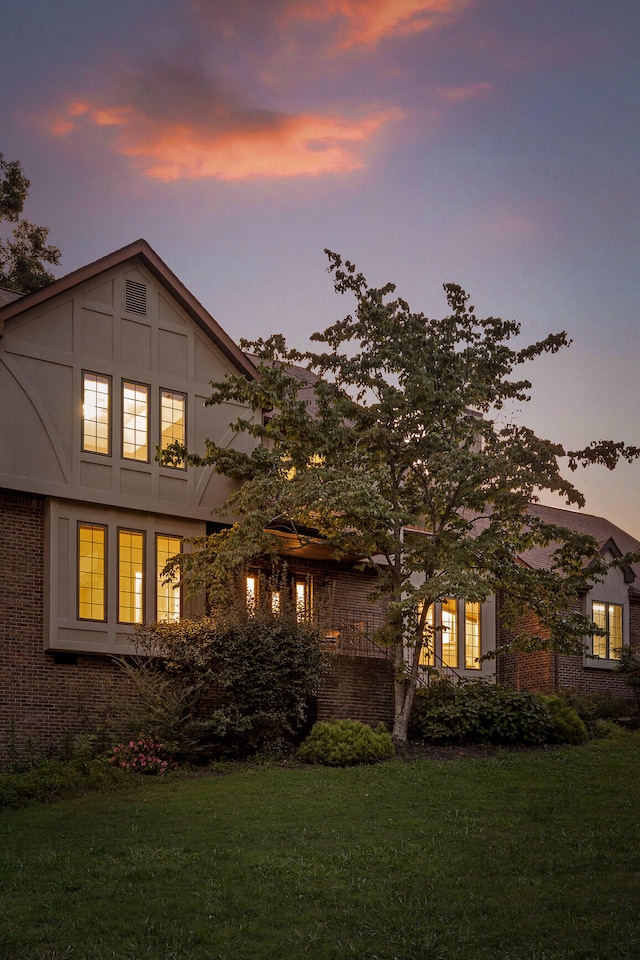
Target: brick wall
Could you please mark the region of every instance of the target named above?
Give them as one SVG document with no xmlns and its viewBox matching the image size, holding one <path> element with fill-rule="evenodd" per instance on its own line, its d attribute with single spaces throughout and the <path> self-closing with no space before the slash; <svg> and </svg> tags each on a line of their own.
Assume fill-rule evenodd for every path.
<svg viewBox="0 0 640 960">
<path fill-rule="evenodd" d="M 372 725 L 382 722 L 391 729 L 394 714 L 393 663 L 387 659 L 355 657 L 338 655 L 331 657 L 329 669 L 322 678 L 319 689 L 318 704 L 318 721 L 334 718 L 359 720 Z"/>
<path fill-rule="evenodd" d="M 0 569 L 2 573 L 2 600 L 0 604 L 0 763 L 6 760 L 13 743 L 22 754 L 29 741 L 38 749 L 54 750 L 60 746 L 66 732 L 83 733 L 105 725 L 118 726 L 119 712 L 118 703 L 127 696 L 127 687 L 119 671 L 108 657 L 78 655 L 76 664 L 57 662 L 54 654 L 43 650 L 44 558 L 44 499 L 0 491 Z"/>
</svg>

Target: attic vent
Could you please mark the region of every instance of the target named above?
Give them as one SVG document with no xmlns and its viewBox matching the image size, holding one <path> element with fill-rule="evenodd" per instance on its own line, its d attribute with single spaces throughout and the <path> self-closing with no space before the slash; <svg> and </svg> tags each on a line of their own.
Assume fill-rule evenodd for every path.
<svg viewBox="0 0 640 960">
<path fill-rule="evenodd" d="M 146 285 L 132 280 L 125 280 L 125 307 L 127 311 L 141 315 L 146 316 L 147 312 L 147 289 Z"/>
</svg>

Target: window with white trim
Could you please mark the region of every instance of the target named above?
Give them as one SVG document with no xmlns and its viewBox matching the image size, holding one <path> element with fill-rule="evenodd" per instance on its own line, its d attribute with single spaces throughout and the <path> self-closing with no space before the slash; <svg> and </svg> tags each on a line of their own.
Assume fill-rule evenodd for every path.
<svg viewBox="0 0 640 960">
<path fill-rule="evenodd" d="M 420 654 L 420 666 L 424 668 L 433 667 L 443 667 L 455 670 L 481 670 L 482 640 L 481 630 L 482 606 L 479 602 L 475 602 L 446 598 L 430 607 L 426 618 L 424 636 L 424 644 Z"/>
<path fill-rule="evenodd" d="M 620 649 L 623 643 L 623 604 L 592 601 L 592 620 L 601 630 L 605 631 L 604 635 L 593 635 L 593 654 L 598 658 L 611 660 L 620 659 Z"/>
<path fill-rule="evenodd" d="M 82 451 L 87 452 L 109 455 L 111 451 L 111 377 L 91 372 L 83 372 L 82 397 Z"/>
<path fill-rule="evenodd" d="M 168 560 L 181 553 L 181 538 L 157 533 L 156 538 L 156 620 L 161 621 L 178 621 L 181 617 L 181 591 L 178 576 L 168 577 L 163 572 Z"/>
<path fill-rule="evenodd" d="M 145 462 L 149 462 L 149 386 L 129 381 L 123 381 L 122 386 L 122 458 Z"/>
</svg>

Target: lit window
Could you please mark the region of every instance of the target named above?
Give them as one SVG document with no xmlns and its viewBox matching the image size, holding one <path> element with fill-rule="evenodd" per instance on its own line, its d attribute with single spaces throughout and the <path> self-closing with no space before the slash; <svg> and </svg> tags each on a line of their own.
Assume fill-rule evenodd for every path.
<svg viewBox="0 0 640 960">
<path fill-rule="evenodd" d="M 246 604 L 249 611 L 254 612 L 257 598 L 257 577 L 254 575 L 247 575 L 245 583 L 245 594 Z"/>
<path fill-rule="evenodd" d="M 294 592 L 296 615 L 296 619 L 300 622 L 310 619 L 312 614 L 312 583 L 310 578 L 300 578 L 295 580 L 294 587 Z"/>
<path fill-rule="evenodd" d="M 144 620 L 144 534 L 140 532 L 120 530 L 118 540 L 119 547 L 118 560 L 118 621 L 122 623 L 139 624 Z"/>
<path fill-rule="evenodd" d="M 123 423 L 122 446 L 122 458 L 146 462 L 149 458 L 149 440 L 148 436 L 149 412 L 149 388 L 143 385 L 125 381 L 122 386 L 122 419 Z"/>
<path fill-rule="evenodd" d="M 457 601 L 454 599 L 447 599 L 442 601 L 442 662 L 444 666 L 452 668 L 458 668 L 458 651 L 457 628 L 458 621 L 457 614 Z"/>
<path fill-rule="evenodd" d="M 83 432 L 82 447 L 83 451 L 109 455 L 110 448 L 110 377 L 84 372 L 83 377 Z"/>
<path fill-rule="evenodd" d="M 156 587 L 156 617 L 158 621 L 178 621 L 181 616 L 181 595 L 179 583 L 177 578 L 167 579 L 163 573 L 164 567 L 170 559 L 180 553 L 181 547 L 181 541 L 179 537 L 158 535 L 156 539 L 156 570 L 157 574 Z"/>
<path fill-rule="evenodd" d="M 83 619 L 105 621 L 105 571 L 106 549 L 106 531 L 103 526 L 84 524 L 78 524 L 78 618 Z"/>
<path fill-rule="evenodd" d="M 479 660 L 481 654 L 480 633 L 480 604 L 477 602 L 465 602 L 465 636 L 464 640 L 465 644 L 465 669 L 480 669 L 481 667 Z"/>
<path fill-rule="evenodd" d="M 593 654 L 598 657 L 606 659 L 620 659 L 620 651 L 623 641 L 623 607 L 619 604 L 609 604 L 602 602 L 593 602 L 592 609 L 592 619 L 597 626 L 606 632 L 606 635 L 598 635 L 593 637 Z"/>
<path fill-rule="evenodd" d="M 420 652 L 419 663 L 422 667 L 434 666 L 435 662 L 435 655 L 434 642 L 435 638 L 434 629 L 434 604 L 430 604 L 425 620 L 425 624 L 423 638 L 423 645 Z M 421 601 L 418 611 L 418 617 L 422 616 L 423 605 Z"/>
<path fill-rule="evenodd" d="M 166 449 L 172 442 L 178 442 L 182 444 L 186 443 L 186 431 L 185 427 L 186 419 L 186 398 L 183 394 L 161 389 L 160 419 L 161 449 Z M 183 462 L 173 464 L 176 466 L 184 466 Z"/>
<path fill-rule="evenodd" d="M 280 591 L 272 591 L 271 596 L 271 610 L 274 615 L 279 614 L 280 610 Z"/>
</svg>

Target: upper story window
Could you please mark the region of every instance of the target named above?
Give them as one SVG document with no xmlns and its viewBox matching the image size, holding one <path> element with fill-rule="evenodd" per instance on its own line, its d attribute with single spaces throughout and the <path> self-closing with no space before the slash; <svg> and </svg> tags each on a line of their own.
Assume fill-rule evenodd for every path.
<svg viewBox="0 0 640 960">
<path fill-rule="evenodd" d="M 623 608 L 622 604 L 599 602 L 594 601 L 592 605 L 592 619 L 597 626 L 606 632 L 605 636 L 599 635 L 593 637 L 593 652 L 594 656 L 605 659 L 620 659 L 620 649 L 623 643 Z"/>
<path fill-rule="evenodd" d="M 122 387 L 122 458 L 148 462 L 149 458 L 149 387 L 145 385 L 123 380 Z"/>
<path fill-rule="evenodd" d="M 173 442 L 178 442 L 182 444 L 186 443 L 186 395 L 177 392 L 164 389 L 160 390 L 160 441 L 161 449 L 165 449 Z M 182 461 L 174 466 L 185 466 Z"/>
<path fill-rule="evenodd" d="M 89 372 L 83 372 L 83 422 L 82 451 L 109 455 L 111 451 L 110 425 L 111 419 L 111 377 Z"/>
</svg>

